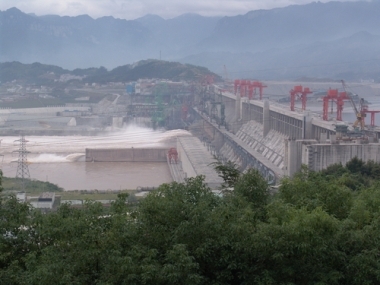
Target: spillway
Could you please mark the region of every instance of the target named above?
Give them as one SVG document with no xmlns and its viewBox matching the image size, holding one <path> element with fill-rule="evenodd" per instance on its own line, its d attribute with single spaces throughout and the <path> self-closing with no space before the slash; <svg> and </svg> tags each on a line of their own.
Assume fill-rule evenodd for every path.
<svg viewBox="0 0 380 285">
<path fill-rule="evenodd" d="M 83 190 L 134 189 L 138 187 L 156 187 L 163 183 L 172 181 L 166 162 L 95 162 L 85 162 L 85 148 L 100 149 L 143 148 L 162 148 L 176 145 L 176 136 L 190 136 L 190 132 L 183 130 L 154 130 L 133 125 L 131 125 L 122 130 L 99 136 L 27 136 L 26 150 L 28 151 L 28 165 L 31 178 L 54 183 L 67 190 Z M 19 149 L 19 137 L 2 137 L 0 152 L 2 156 L 1 167 L 5 177 L 15 177 L 17 169 L 18 152 L 14 152 Z"/>
</svg>

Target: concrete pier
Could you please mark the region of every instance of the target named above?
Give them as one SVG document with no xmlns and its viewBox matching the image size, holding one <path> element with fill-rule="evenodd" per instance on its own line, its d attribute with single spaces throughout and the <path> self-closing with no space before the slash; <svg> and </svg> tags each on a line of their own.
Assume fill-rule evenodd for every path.
<svg viewBox="0 0 380 285">
<path fill-rule="evenodd" d="M 168 148 L 135 148 L 130 148 L 108 149 L 86 149 L 86 162 L 167 162 L 167 154 Z"/>
</svg>

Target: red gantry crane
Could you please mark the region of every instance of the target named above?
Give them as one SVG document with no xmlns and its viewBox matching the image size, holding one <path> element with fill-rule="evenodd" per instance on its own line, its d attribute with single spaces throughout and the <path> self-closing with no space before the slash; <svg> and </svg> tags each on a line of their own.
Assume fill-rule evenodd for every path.
<svg viewBox="0 0 380 285">
<path fill-rule="evenodd" d="M 300 84 L 299 86 L 295 86 L 290 92 L 290 103 L 291 103 L 290 107 L 291 111 L 295 111 L 295 104 L 296 98 L 299 98 L 301 100 L 302 106 L 302 110 L 305 110 L 306 108 L 307 95 L 312 93 L 312 91 L 307 87 L 303 88 Z"/>
<path fill-rule="evenodd" d="M 329 104 L 331 101 L 331 113 L 333 113 L 333 104 L 335 103 L 337 107 L 337 113 L 336 120 L 338 121 L 342 121 L 342 115 L 344 103 L 345 100 L 349 100 L 353 102 L 352 97 L 348 96 L 346 91 L 342 92 L 338 92 L 338 89 L 330 89 L 327 91 L 327 95 L 323 97 L 323 120 L 328 120 L 328 114 Z"/>
<path fill-rule="evenodd" d="M 353 125 L 354 128 L 360 128 L 360 130 L 364 130 L 365 126 L 365 119 L 367 114 L 371 114 L 371 120 L 370 124 L 373 128 L 375 125 L 375 114 L 380 112 L 380 110 L 368 110 L 368 106 L 365 103 L 364 99 L 362 97 L 359 102 L 359 107 L 355 102 L 349 92 L 347 92 L 347 87 L 343 79 L 342 84 L 344 92 L 340 92 L 336 89 L 329 89 L 326 96 L 323 99 L 323 120 L 328 120 L 328 114 L 329 102 L 331 101 L 332 105 L 331 106 L 331 114 L 333 111 L 333 103 L 336 103 L 337 107 L 337 115 L 336 119 L 339 121 L 342 121 L 342 114 L 344 103 L 344 101 L 349 101 L 355 113 L 356 119 Z"/>
<path fill-rule="evenodd" d="M 371 120 L 370 125 L 371 127 L 375 127 L 375 115 L 376 113 L 380 113 L 380 110 L 367 110 L 369 109 L 363 111 L 367 114 L 370 114 L 371 116 Z"/>
<path fill-rule="evenodd" d="M 258 90 L 259 96 L 259 100 L 262 100 L 263 94 L 263 89 L 267 86 L 261 82 L 257 81 L 243 80 L 238 79 L 234 81 L 234 88 L 235 96 L 239 90 L 240 92 L 240 96 L 249 98 L 249 100 L 255 99 L 255 95 L 257 94 L 257 88 Z"/>
</svg>

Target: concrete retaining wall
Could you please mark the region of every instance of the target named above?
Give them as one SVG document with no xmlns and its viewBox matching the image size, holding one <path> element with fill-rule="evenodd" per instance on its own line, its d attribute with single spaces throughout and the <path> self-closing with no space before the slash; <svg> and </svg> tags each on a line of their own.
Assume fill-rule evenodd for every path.
<svg viewBox="0 0 380 285">
<path fill-rule="evenodd" d="M 122 149 L 86 149 L 86 162 L 140 162 L 166 162 L 167 160 L 166 158 L 168 149 L 164 148 L 124 148 Z"/>
<path fill-rule="evenodd" d="M 340 162 L 344 165 L 353 158 L 356 157 L 364 161 L 372 160 L 376 162 L 380 162 L 380 144 L 316 144 L 312 145 L 302 145 L 302 163 L 308 165 L 309 169 L 316 171 L 319 171 L 328 167 L 329 165 Z"/>
<path fill-rule="evenodd" d="M 216 161 L 199 139 L 195 137 L 179 137 L 178 140 L 177 149 L 179 153 L 180 162 L 181 162 L 183 171 L 185 172 L 187 178 L 194 177 L 198 175 L 205 175 L 205 183 L 212 189 L 218 189 L 223 182 L 222 178 L 220 178 L 215 170 L 211 164 Z"/>
<path fill-rule="evenodd" d="M 194 167 L 191 162 L 189 157 L 184 148 L 180 142 L 177 143 L 177 148 L 179 156 L 179 160 L 182 166 L 183 171 L 186 173 L 186 178 L 195 177 L 197 176 L 197 172 L 196 172 Z"/>
</svg>

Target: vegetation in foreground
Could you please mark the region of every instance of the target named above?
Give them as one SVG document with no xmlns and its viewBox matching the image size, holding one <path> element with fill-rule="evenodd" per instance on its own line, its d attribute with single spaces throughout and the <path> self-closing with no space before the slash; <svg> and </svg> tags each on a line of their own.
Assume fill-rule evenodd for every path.
<svg viewBox="0 0 380 285">
<path fill-rule="evenodd" d="M 304 169 L 293 178 L 284 179 L 278 193 L 269 196 L 266 183 L 257 171 L 251 170 L 244 174 L 237 174 L 232 165 L 219 165 L 219 172 L 226 180 L 226 187 L 233 185 L 235 191 L 226 191 L 222 197 L 213 194 L 205 184 L 202 177 L 188 179 L 184 184 L 173 183 L 164 185 L 141 201 L 138 207 L 131 207 L 126 203 L 127 195 L 122 193 L 107 211 L 98 203 L 88 202 L 83 209 L 74 209 L 64 204 L 57 212 L 45 215 L 31 209 L 27 204 L 17 202 L 14 197 L 2 198 L 0 212 L 0 279 L 3 284 L 337 284 L 380 284 L 380 165 L 372 162 L 364 163 L 355 159 L 346 166 L 334 165 L 319 173 L 310 172 Z"/>
<path fill-rule="evenodd" d="M 46 181 L 32 180 L 25 180 L 25 184 L 24 185 L 27 192 L 35 193 L 50 192 L 62 192 L 63 190 L 62 188 L 55 184 Z M 22 191 L 23 187 L 23 182 L 21 178 L 2 177 L 2 188 L 7 191 Z"/>
<path fill-rule="evenodd" d="M 62 200 L 116 200 L 119 194 L 111 191 L 84 190 L 66 191 L 62 188 L 55 184 L 48 182 L 37 180 L 26 180 L 25 185 L 25 192 L 29 195 L 34 196 L 38 196 L 44 192 L 54 192 L 61 197 Z M 22 180 L 18 178 L 2 177 L 2 183 L 3 193 L 7 195 L 12 194 L 23 191 L 23 184 Z M 128 201 L 136 200 L 135 194 L 137 190 L 123 190 L 119 193 L 129 193 Z"/>
</svg>

